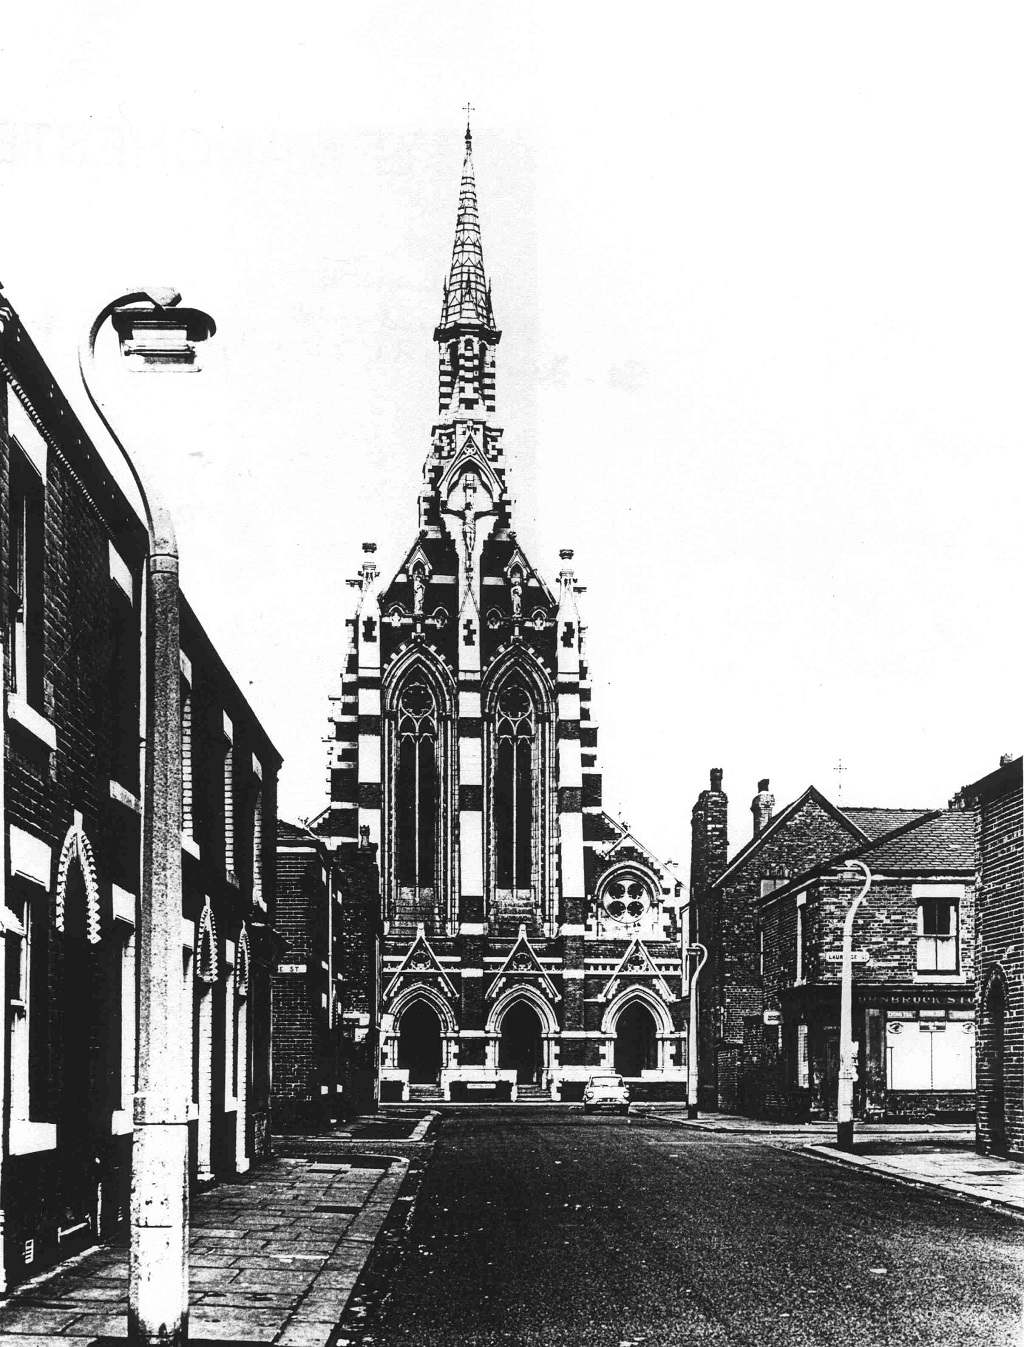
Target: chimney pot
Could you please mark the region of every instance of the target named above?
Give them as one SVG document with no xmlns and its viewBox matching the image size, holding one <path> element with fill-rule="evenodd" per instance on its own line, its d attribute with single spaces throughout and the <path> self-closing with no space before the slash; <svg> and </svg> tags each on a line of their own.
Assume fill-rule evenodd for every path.
<svg viewBox="0 0 1024 1347">
<path fill-rule="evenodd" d="M 719 768 L 714 768 L 710 770 L 710 782 L 711 790 L 717 792 L 721 791 L 722 787 L 723 773 L 723 769 Z"/>
<path fill-rule="evenodd" d="M 1010 765 L 1014 759 L 1013 753 L 1005 753 L 1000 756 L 1000 767 L 1004 767 Z"/>
</svg>

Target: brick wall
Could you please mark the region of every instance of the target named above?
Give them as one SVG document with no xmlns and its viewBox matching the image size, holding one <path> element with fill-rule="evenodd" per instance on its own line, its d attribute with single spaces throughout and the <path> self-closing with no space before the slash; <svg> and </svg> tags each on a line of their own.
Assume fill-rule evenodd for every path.
<svg viewBox="0 0 1024 1347">
<path fill-rule="evenodd" d="M 1024 1156 L 1024 871 L 1022 867 L 1022 759 L 1003 763 L 998 771 L 962 790 L 951 804 L 975 809 L 975 858 L 978 888 L 978 1027 L 976 1139 L 979 1151 Z"/>
</svg>

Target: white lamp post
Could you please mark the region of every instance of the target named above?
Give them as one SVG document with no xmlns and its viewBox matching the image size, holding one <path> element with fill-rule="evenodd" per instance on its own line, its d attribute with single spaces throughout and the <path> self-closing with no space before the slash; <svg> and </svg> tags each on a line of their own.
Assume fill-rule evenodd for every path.
<svg viewBox="0 0 1024 1347">
<path fill-rule="evenodd" d="M 837 1100 L 837 1144 L 840 1150 L 849 1151 L 853 1150 L 853 1088 L 856 1075 L 857 1045 L 853 1038 L 852 1025 L 852 940 L 855 917 L 860 906 L 867 896 L 872 884 L 872 873 L 864 862 L 855 859 L 844 862 L 847 867 L 860 870 L 864 877 L 863 887 L 850 905 L 844 920 L 842 952 L 840 1022 L 840 1057 Z"/>
<path fill-rule="evenodd" d="M 698 1115 L 698 1050 L 697 985 L 699 976 L 708 958 L 708 951 L 702 944 L 696 943 L 689 946 L 686 951 L 687 959 L 695 960 L 689 986 L 689 1007 L 687 1065 L 687 1119 L 696 1119 Z"/>
<path fill-rule="evenodd" d="M 191 1034 L 191 1014 L 184 1014 L 182 972 L 180 641 L 179 636 L 179 569 L 176 539 L 170 514 L 151 484 L 147 487 L 91 387 L 88 376 L 94 370 L 96 337 L 107 318 L 112 317 L 123 352 L 136 369 L 197 370 L 196 344 L 214 333 L 215 323 L 201 311 L 177 308 L 181 297 L 174 290 L 140 289 L 124 294 L 101 310 L 79 349 L 79 367 L 87 395 L 130 470 L 143 504 L 148 534 L 147 572 L 142 627 L 142 668 L 146 700 L 144 751 L 140 953 L 138 1090 L 134 1100 L 128 1333 L 134 1344 L 183 1344 L 188 1337 L 188 1175 L 187 1088 L 182 1041 Z"/>
</svg>

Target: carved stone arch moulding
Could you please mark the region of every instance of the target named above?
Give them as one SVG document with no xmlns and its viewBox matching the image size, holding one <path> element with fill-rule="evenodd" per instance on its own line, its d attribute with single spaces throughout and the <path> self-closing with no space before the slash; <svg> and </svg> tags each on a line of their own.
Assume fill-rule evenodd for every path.
<svg viewBox="0 0 1024 1347">
<path fill-rule="evenodd" d="M 442 1032 L 449 1034 L 456 1034 L 458 1029 L 452 1007 L 436 988 L 419 983 L 414 983 L 404 987 L 396 993 L 388 1005 L 388 1013 L 394 1016 L 395 1030 L 399 1030 L 402 1016 L 417 1002 L 424 1002 L 437 1014 L 442 1026 Z"/>
<path fill-rule="evenodd" d="M 526 1004 L 538 1014 L 542 1027 L 542 1032 L 546 1034 L 557 1034 L 559 1030 L 558 1020 L 550 1001 L 537 989 L 529 985 L 518 984 L 510 987 L 495 1002 L 488 1015 L 486 1025 L 486 1033 L 495 1035 L 500 1034 L 502 1023 L 506 1014 L 517 1004 Z"/>
<path fill-rule="evenodd" d="M 659 1033 L 665 1035 L 673 1034 L 675 1031 L 668 1005 L 658 994 L 649 987 L 635 984 L 622 990 L 610 1003 L 605 1011 L 602 1020 L 601 1033 L 614 1036 L 620 1015 L 633 1004 L 641 1004 L 653 1015 Z"/>
<path fill-rule="evenodd" d="M 212 984 L 217 981 L 219 970 L 218 948 L 215 922 L 209 898 L 207 898 L 200 917 L 197 945 L 197 959 L 196 963 L 197 975 L 201 981 Z"/>
<path fill-rule="evenodd" d="M 243 924 L 238 943 L 236 957 L 236 993 L 239 998 L 244 998 L 248 995 L 250 974 L 250 949 L 247 929 Z"/>
<path fill-rule="evenodd" d="M 72 865 L 77 862 L 80 868 L 84 882 L 86 902 L 85 923 L 88 943 L 97 944 L 100 940 L 100 903 L 96 864 L 91 844 L 82 828 L 80 820 L 76 818 L 65 838 L 58 864 L 55 891 L 55 928 L 63 934 L 65 927 L 65 913 L 68 884 Z"/>
</svg>

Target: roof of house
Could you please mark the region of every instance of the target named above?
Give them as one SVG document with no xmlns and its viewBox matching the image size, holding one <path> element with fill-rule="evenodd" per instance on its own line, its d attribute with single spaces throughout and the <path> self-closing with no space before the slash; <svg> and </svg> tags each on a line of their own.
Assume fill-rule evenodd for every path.
<svg viewBox="0 0 1024 1347">
<path fill-rule="evenodd" d="M 307 844 L 318 843 L 320 839 L 316 838 L 310 831 L 308 827 L 294 824 L 280 818 L 277 823 L 277 839 L 278 843 L 302 842 Z"/>
<path fill-rule="evenodd" d="M 734 856 L 725 869 L 714 881 L 716 885 L 722 884 L 729 877 L 776 832 L 795 815 L 808 800 L 812 800 L 841 825 L 849 828 L 851 833 L 851 846 L 856 846 L 871 839 L 873 835 L 860 820 L 853 817 L 852 811 L 847 810 L 841 811 L 812 784 L 798 797 L 772 817 L 759 835 L 751 838 Z M 875 814 L 886 811 L 867 811 Z"/>
<path fill-rule="evenodd" d="M 875 846 L 863 849 L 859 854 L 872 866 L 881 869 L 930 870 L 974 870 L 973 836 L 974 832 L 974 814 L 969 811 L 955 811 L 925 816 L 920 825 L 904 831 L 897 836 L 880 839 Z"/>
<path fill-rule="evenodd" d="M 922 818 L 931 811 L 923 808 L 910 809 L 904 808 L 870 807 L 851 806 L 842 808 L 841 812 L 865 832 L 872 839 L 878 839 L 916 818 Z"/>
</svg>

